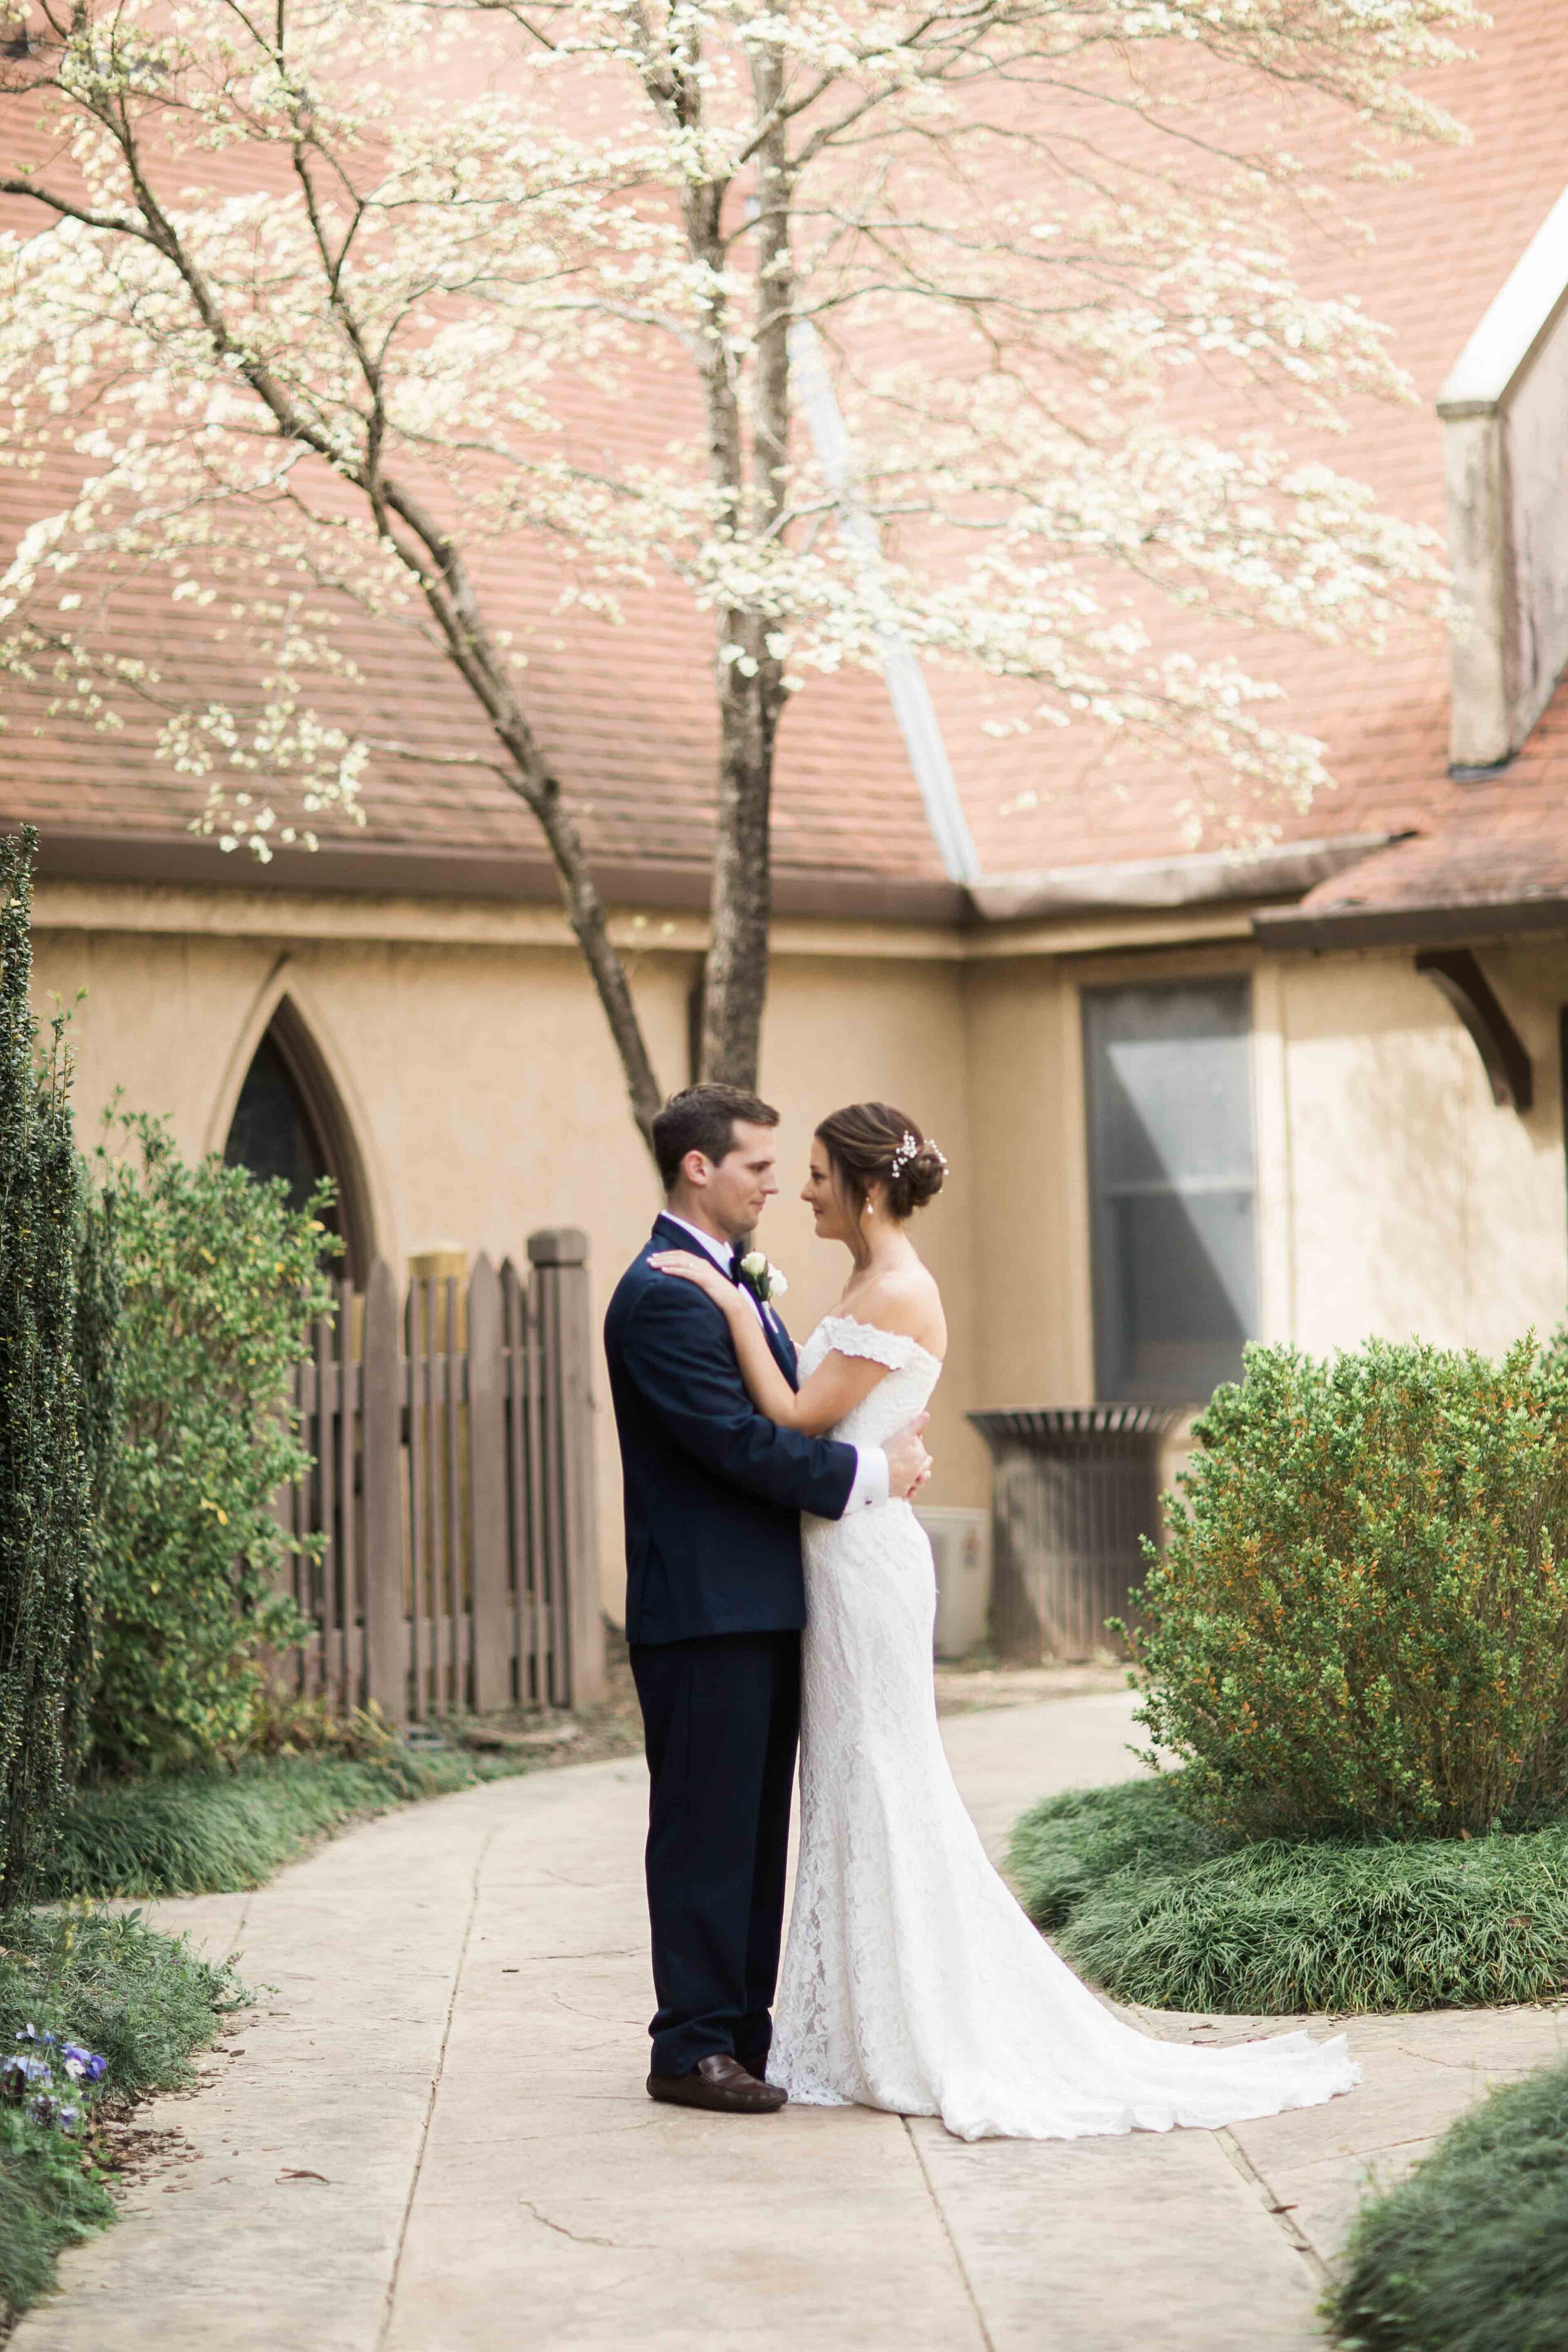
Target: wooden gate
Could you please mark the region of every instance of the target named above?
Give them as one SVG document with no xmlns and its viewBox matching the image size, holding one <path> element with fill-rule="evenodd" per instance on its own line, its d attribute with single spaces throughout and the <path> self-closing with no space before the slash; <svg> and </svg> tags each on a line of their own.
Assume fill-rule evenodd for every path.
<svg viewBox="0 0 1568 2352">
<path fill-rule="evenodd" d="M 509 1258 L 498 1271 L 481 1255 L 468 1280 L 416 1278 L 402 1297 L 391 1268 L 378 1260 L 362 1294 L 342 1284 L 337 1314 L 313 1325 L 311 1360 L 297 1369 L 294 1401 L 314 1469 L 279 1499 L 288 1532 L 318 1542 L 293 1557 L 294 1596 L 314 1632 L 296 1656 L 300 1687 L 343 1708 L 374 1700 L 396 1724 L 458 1710 L 590 1704 L 604 1695 L 604 1662 L 595 1509 L 586 1237 L 567 1228 L 530 1237 L 526 1282 Z"/>
</svg>

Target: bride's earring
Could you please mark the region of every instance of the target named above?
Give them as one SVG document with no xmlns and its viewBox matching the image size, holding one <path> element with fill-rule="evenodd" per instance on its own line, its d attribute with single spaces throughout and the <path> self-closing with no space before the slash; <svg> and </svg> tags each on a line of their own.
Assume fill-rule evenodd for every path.
<svg viewBox="0 0 1568 2352">
<path fill-rule="evenodd" d="M 868 1201 L 866 1204 L 865 1213 L 868 1216 L 875 1213 L 875 1203 L 871 1202 Z"/>
</svg>

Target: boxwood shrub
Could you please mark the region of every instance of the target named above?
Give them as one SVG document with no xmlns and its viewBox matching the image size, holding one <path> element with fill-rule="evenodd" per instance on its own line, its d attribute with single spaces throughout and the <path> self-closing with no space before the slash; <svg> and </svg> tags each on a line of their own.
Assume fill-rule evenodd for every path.
<svg viewBox="0 0 1568 2352">
<path fill-rule="evenodd" d="M 1376 1342 L 1323 1363 L 1288 1348 L 1250 1347 L 1243 1382 L 1220 1388 L 1194 1429 L 1200 1448 L 1168 1507 L 1168 1547 L 1150 1562 L 1134 1654 L 1146 1687 L 1141 1718 L 1152 1741 L 1182 1760 L 1181 1801 L 1195 1819 L 1222 1833 L 1452 1835 L 1551 1819 L 1568 1807 L 1568 1358 L 1525 1339 L 1496 1362 L 1475 1353 Z"/>
</svg>

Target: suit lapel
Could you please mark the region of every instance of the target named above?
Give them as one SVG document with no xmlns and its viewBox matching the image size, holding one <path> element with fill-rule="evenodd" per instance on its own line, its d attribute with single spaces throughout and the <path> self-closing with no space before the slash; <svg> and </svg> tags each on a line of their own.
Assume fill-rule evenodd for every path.
<svg viewBox="0 0 1568 2352">
<path fill-rule="evenodd" d="M 763 1321 L 772 1353 L 793 1390 L 799 1388 L 795 1352 L 789 1336 L 773 1309 L 763 1309 Z"/>
<path fill-rule="evenodd" d="M 771 1352 L 793 1389 L 798 1386 L 795 1352 L 792 1341 L 773 1310 L 763 1309 L 761 1319 Z M 692 1235 L 661 1212 L 657 1217 L 648 1246 L 674 1247 L 691 1251 L 696 1247 Z"/>
</svg>

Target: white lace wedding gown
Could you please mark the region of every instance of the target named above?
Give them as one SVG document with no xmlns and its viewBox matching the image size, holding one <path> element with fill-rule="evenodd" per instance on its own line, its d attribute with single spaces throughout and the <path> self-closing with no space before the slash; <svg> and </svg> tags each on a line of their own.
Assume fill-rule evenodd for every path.
<svg viewBox="0 0 1568 2352">
<path fill-rule="evenodd" d="M 1059 2137 L 1224 2125 L 1326 2101 L 1359 2078 L 1342 2036 L 1316 2044 L 1301 2031 L 1225 2050 L 1152 2040 L 1113 2016 L 1044 1941 L 990 1864 L 952 1780 L 938 1733 L 931 1670 L 935 1586 L 931 1548 L 909 1505 L 899 1502 L 837 1522 L 804 1520 L 808 1622 L 804 1640 L 801 1832 L 797 1879 L 777 2002 L 769 2077 L 805 2105 L 860 2104 L 905 2115 L 937 2116 L 959 2137 Z M 803 1381 L 832 1349 L 885 1363 L 889 1373 L 833 1433 L 855 1444 L 878 1444 L 923 1408 L 940 1375 L 941 1362 L 911 1339 L 837 1315 L 819 1324 L 800 1355 Z"/>
</svg>

